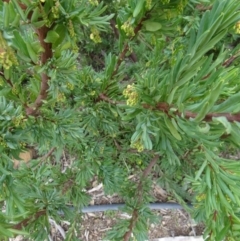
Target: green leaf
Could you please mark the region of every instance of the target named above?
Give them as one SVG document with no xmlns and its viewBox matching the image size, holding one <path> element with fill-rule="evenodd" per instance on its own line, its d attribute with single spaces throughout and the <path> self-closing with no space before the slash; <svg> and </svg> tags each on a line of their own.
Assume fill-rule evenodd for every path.
<svg viewBox="0 0 240 241">
<path fill-rule="evenodd" d="M 230 134 L 232 130 L 231 124 L 230 123 L 225 116 L 221 116 L 223 117 L 214 117 L 212 118 L 213 122 L 217 123 L 221 123 L 225 128 L 226 132 L 226 134 Z"/>
<path fill-rule="evenodd" d="M 207 160 L 205 160 L 202 165 L 200 169 L 198 171 L 195 177 L 196 182 L 200 177 L 204 170 L 207 165 Z"/>
<path fill-rule="evenodd" d="M 138 0 L 137 3 L 137 4 L 133 12 L 133 17 L 136 18 L 139 14 L 143 8 L 144 0 Z"/>
<path fill-rule="evenodd" d="M 198 122 L 204 119 L 207 113 L 208 113 L 209 107 L 209 103 L 207 102 L 205 102 L 201 109 L 195 118 L 194 121 Z"/>
<path fill-rule="evenodd" d="M 233 202 L 233 203 L 237 203 L 236 202 L 235 198 L 233 194 L 229 188 L 222 179 L 218 176 L 217 182 L 221 189 Z"/>
<path fill-rule="evenodd" d="M 229 230 L 231 225 L 230 220 L 227 220 L 227 222 L 225 222 L 224 227 L 220 232 L 220 233 L 217 234 L 218 241 L 219 240 L 224 240 L 224 236 L 225 238 Z"/>
<path fill-rule="evenodd" d="M 147 31 L 154 32 L 160 30 L 162 26 L 161 23 L 157 22 L 149 21 L 145 21 L 143 24 L 145 27 Z"/>
<path fill-rule="evenodd" d="M 34 63 L 37 64 L 37 63 L 39 59 L 38 55 L 36 54 L 32 46 L 29 42 L 26 42 L 26 46 L 28 51 L 29 56 Z"/>
<path fill-rule="evenodd" d="M 12 237 L 13 235 L 13 234 L 10 230 L 5 228 L 0 225 L 0 237 Z"/>
<path fill-rule="evenodd" d="M 208 167 L 207 165 L 205 175 L 206 179 L 206 183 L 208 186 L 210 190 L 212 188 L 211 181 L 212 183 L 211 178 L 211 170 L 209 166 Z"/>
<path fill-rule="evenodd" d="M 170 131 L 173 136 L 178 140 L 181 140 L 182 139 L 180 135 L 177 130 L 172 123 L 170 119 L 169 121 L 169 118 L 164 115 L 164 120 L 166 125 Z"/>
<path fill-rule="evenodd" d="M 12 0 L 12 1 L 14 5 L 21 17 L 24 22 L 26 22 L 27 18 L 25 15 L 24 11 L 23 10 L 17 1 L 18 0 Z"/>
<path fill-rule="evenodd" d="M 52 30 L 48 31 L 46 38 L 45 37 L 44 42 L 49 43 L 55 43 L 59 37 L 59 34 L 55 31 Z"/>
<path fill-rule="evenodd" d="M 139 128 L 136 132 L 135 130 L 135 133 L 132 135 L 131 140 L 132 143 L 136 142 L 140 137 L 142 134 L 142 132 Z"/>
</svg>

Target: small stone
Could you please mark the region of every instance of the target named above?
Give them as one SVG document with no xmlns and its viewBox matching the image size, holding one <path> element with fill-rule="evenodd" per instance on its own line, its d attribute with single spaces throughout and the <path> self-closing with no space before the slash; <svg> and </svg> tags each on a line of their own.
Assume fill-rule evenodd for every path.
<svg viewBox="0 0 240 241">
<path fill-rule="evenodd" d="M 153 224 L 150 225 L 151 228 L 155 228 L 155 225 Z"/>
</svg>

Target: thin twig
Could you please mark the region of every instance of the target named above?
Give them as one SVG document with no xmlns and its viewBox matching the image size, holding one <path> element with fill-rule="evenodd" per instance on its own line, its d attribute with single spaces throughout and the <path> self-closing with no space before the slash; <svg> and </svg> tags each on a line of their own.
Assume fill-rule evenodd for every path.
<svg viewBox="0 0 240 241">
<path fill-rule="evenodd" d="M 114 34 L 115 38 L 117 38 L 118 40 L 119 36 L 119 32 L 117 28 L 116 27 L 116 23 L 114 19 L 111 19 L 110 22 L 110 26 L 112 27 Z M 133 52 L 131 52 L 129 56 L 133 62 L 137 62 L 138 60 L 136 54 Z"/>
<path fill-rule="evenodd" d="M 99 94 L 99 98 L 100 100 L 104 100 L 104 101 L 114 105 L 119 104 L 125 104 L 125 102 L 117 101 L 111 99 L 104 94 L 102 93 Z"/>
<path fill-rule="evenodd" d="M 2 76 L 5 81 L 12 87 L 14 86 L 10 79 L 6 79 L 3 72 L 1 70 L 0 72 L 0 76 Z"/>
<path fill-rule="evenodd" d="M 112 78 L 117 74 L 120 66 L 125 57 L 128 50 L 129 50 L 129 46 L 128 43 L 125 43 L 123 50 L 120 54 L 116 65 L 115 69 L 112 74 L 111 77 Z M 149 18 L 149 13 L 147 13 L 145 17 L 142 18 L 136 27 L 135 26 L 134 33 L 135 34 L 132 38 L 131 37 L 129 41 L 133 40 L 137 34 L 141 29 L 143 25 L 143 22 Z"/>
<path fill-rule="evenodd" d="M 233 122 L 235 121 L 240 122 L 240 113 L 235 114 L 227 113 L 208 113 L 203 119 L 203 121 L 209 122 L 212 121 L 212 118 L 217 117 L 226 117 L 226 118 L 229 122 Z M 158 103 L 154 106 L 147 104 L 142 104 L 142 107 L 146 109 L 162 111 L 168 115 L 170 108 L 175 107 L 164 102 L 159 102 L 161 103 Z M 181 112 L 177 110 L 174 112 L 177 116 L 187 118 L 185 119 L 195 118 L 198 114 L 199 113 L 194 113 L 189 111 Z M 111 99 L 104 94 L 102 92 L 99 96 L 99 99 L 103 100 L 107 102 L 115 105 L 116 104 L 127 104 L 124 102 L 116 101 Z"/>
<path fill-rule="evenodd" d="M 40 210 L 38 211 L 33 215 L 32 216 L 27 218 L 23 220 L 19 223 L 12 226 L 12 229 L 19 230 L 21 230 L 29 224 L 29 222 L 33 223 L 31 222 L 35 221 L 41 216 L 46 214 L 46 210 Z"/>
<path fill-rule="evenodd" d="M 37 169 L 41 163 L 42 163 L 49 157 L 50 157 L 56 148 L 57 147 L 53 147 L 48 153 L 41 157 L 39 163 L 38 164 L 33 170 Z"/>
<path fill-rule="evenodd" d="M 138 190 L 137 203 L 140 204 L 142 200 L 143 190 L 143 183 L 146 178 L 150 173 L 152 169 L 156 163 L 159 158 L 159 155 L 155 155 L 154 157 L 149 164 L 145 169 L 142 174 L 141 179 L 138 185 Z M 139 210 L 135 209 L 133 211 L 132 217 L 130 221 L 130 224 L 128 230 L 124 235 L 124 241 L 129 241 L 130 238 L 134 227 L 138 219 L 138 211 Z"/>
<path fill-rule="evenodd" d="M 240 49 L 239 52 L 238 50 L 236 54 L 232 56 L 228 59 L 222 64 L 224 67 L 229 67 L 235 59 L 239 57 L 240 53 Z"/>
</svg>

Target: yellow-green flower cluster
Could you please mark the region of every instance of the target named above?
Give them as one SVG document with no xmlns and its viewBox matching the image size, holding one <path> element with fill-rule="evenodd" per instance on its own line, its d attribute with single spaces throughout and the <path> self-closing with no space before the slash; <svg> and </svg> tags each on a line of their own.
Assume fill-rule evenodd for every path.
<svg viewBox="0 0 240 241">
<path fill-rule="evenodd" d="M 124 97 L 127 98 L 127 105 L 132 106 L 136 105 L 138 103 L 139 97 L 138 93 L 137 93 L 135 88 L 134 85 L 128 85 L 126 89 L 123 92 Z"/>
<path fill-rule="evenodd" d="M 234 29 L 236 34 L 240 34 L 240 21 L 239 21 L 235 24 Z"/>
<path fill-rule="evenodd" d="M 95 92 L 94 90 L 90 92 L 90 96 L 95 96 L 96 94 L 96 90 Z"/>
<path fill-rule="evenodd" d="M 90 39 L 94 41 L 93 42 L 97 43 L 101 43 L 102 42 L 99 32 L 96 28 L 92 27 L 91 30 Z"/>
<path fill-rule="evenodd" d="M 6 148 L 7 147 L 7 143 L 5 141 L 1 136 L 0 138 L 0 146 L 2 146 Z"/>
<path fill-rule="evenodd" d="M 17 95 L 18 95 L 19 91 L 19 90 L 16 86 L 15 84 L 14 87 L 13 85 L 11 92 L 12 90 L 12 94 Z"/>
<path fill-rule="evenodd" d="M 136 161 L 137 165 L 141 166 L 142 164 L 142 160 L 141 159 L 137 159 Z"/>
<path fill-rule="evenodd" d="M 136 142 L 132 143 L 131 144 L 131 148 L 137 149 L 138 152 L 142 152 L 144 149 L 144 147 L 140 139 L 139 138 Z"/>
<path fill-rule="evenodd" d="M 74 85 L 72 83 L 68 82 L 67 85 L 67 89 L 72 90 L 74 89 Z"/>
<path fill-rule="evenodd" d="M 26 147 L 26 143 L 22 142 L 20 142 L 20 147 L 25 148 Z"/>
<path fill-rule="evenodd" d="M 177 9 L 179 13 L 183 13 L 182 12 L 187 3 L 187 1 L 185 0 L 181 0 L 177 6 Z"/>
<path fill-rule="evenodd" d="M 53 17 L 56 19 L 60 18 L 59 17 L 59 8 L 60 4 L 59 1 L 56 1 L 54 6 L 53 6 L 51 10 L 53 14 Z"/>
<path fill-rule="evenodd" d="M 105 148 L 106 147 L 102 146 L 98 149 L 100 149 L 100 154 L 103 154 Z"/>
<path fill-rule="evenodd" d="M 152 4 L 152 0 L 146 0 L 146 9 L 149 10 L 151 9 Z"/>
<path fill-rule="evenodd" d="M 98 6 L 99 2 L 98 4 L 98 0 L 89 0 L 89 3 L 94 6 Z"/>
<path fill-rule="evenodd" d="M 74 42 L 72 44 L 72 50 L 74 53 L 78 53 L 79 51 L 79 47 L 78 47 L 76 42 L 76 38 L 74 38 Z M 76 70 L 76 66 L 74 66 L 73 70 Z"/>
<path fill-rule="evenodd" d="M 197 195 L 196 198 L 197 201 L 200 202 L 204 200 L 205 200 L 206 196 L 206 194 L 199 194 L 201 195 Z"/>
<path fill-rule="evenodd" d="M 152 35 L 151 38 L 151 43 L 152 45 L 156 45 L 157 44 L 157 40 L 155 35 Z"/>
<path fill-rule="evenodd" d="M 73 41 L 72 44 L 72 49 L 74 53 L 78 53 L 79 49 L 76 42 L 77 42 L 76 36 L 74 28 L 72 21 L 73 20 L 69 20 L 68 23 L 68 28 L 69 34 Z"/>
<path fill-rule="evenodd" d="M 164 4 L 164 5 L 169 3 L 171 1 L 169 0 L 161 0 L 162 4 Z"/>
<path fill-rule="evenodd" d="M 226 241 L 235 241 L 237 240 L 232 237 L 226 237 Z"/>
<path fill-rule="evenodd" d="M 14 65 L 18 65 L 18 62 L 12 49 L 8 46 L 6 42 L 2 36 L 1 31 L 0 34 L 0 65 L 2 65 L 4 69 L 8 69 Z"/>
<path fill-rule="evenodd" d="M 57 97 L 57 101 L 60 102 L 65 102 L 66 98 L 66 96 L 64 95 L 65 94 L 60 92 Z"/>
<path fill-rule="evenodd" d="M 13 118 L 12 121 L 15 127 L 18 127 L 22 122 L 24 118 L 24 116 L 23 115 L 19 115 L 19 116 Z"/>
<path fill-rule="evenodd" d="M 75 33 L 74 28 L 72 21 L 73 20 L 69 20 L 68 23 L 68 29 L 70 36 L 71 37 L 75 37 Z"/>
<path fill-rule="evenodd" d="M 8 48 L 4 51 L 3 49 L 0 49 L 0 63 L 3 67 L 4 69 L 8 69 L 12 67 L 14 65 L 18 65 L 18 62 L 14 54 L 14 53 L 10 47 Z"/>
<path fill-rule="evenodd" d="M 126 21 L 121 27 L 121 29 L 125 32 L 127 36 L 132 37 L 135 35 L 133 26 L 131 25 L 129 21 Z"/>
</svg>

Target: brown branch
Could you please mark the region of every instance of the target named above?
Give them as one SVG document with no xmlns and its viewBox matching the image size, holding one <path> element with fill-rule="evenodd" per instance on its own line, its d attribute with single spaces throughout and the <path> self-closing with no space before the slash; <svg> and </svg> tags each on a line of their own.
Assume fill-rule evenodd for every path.
<svg viewBox="0 0 240 241">
<path fill-rule="evenodd" d="M 26 114 L 36 116 L 38 113 L 39 106 L 40 108 L 44 102 L 41 102 L 47 98 L 47 91 L 49 87 L 48 83 L 49 79 L 49 78 L 46 73 L 42 73 L 41 76 L 41 85 L 39 94 L 33 104 L 29 106 L 26 106 Z M 45 39 L 50 28 L 46 27 L 47 26 L 43 26 L 34 30 L 36 31 L 41 46 L 44 50 L 42 54 L 41 55 L 41 63 L 42 65 L 46 64 L 48 60 L 52 58 L 53 53 L 52 52 L 52 45 L 49 43 L 44 42 L 44 38 Z M 19 6 L 24 10 L 28 9 L 25 5 L 20 2 L 18 2 Z M 32 12 L 31 11 L 28 15 L 29 20 L 31 17 Z M 3 0 L 3 2 L 5 2 L 9 3 L 9 0 Z M 10 80 L 7 80 L 10 85 L 12 86 Z"/>
<path fill-rule="evenodd" d="M 32 169 L 35 170 L 39 167 L 40 164 L 44 162 L 47 158 L 51 156 L 54 151 L 55 151 L 56 147 L 53 147 L 48 153 L 41 157 L 39 163 L 35 166 L 36 167 Z"/>
<path fill-rule="evenodd" d="M 149 164 L 145 169 L 142 175 L 142 179 L 145 179 L 149 174 L 159 158 L 159 155 L 155 155 L 154 157 Z"/>
<path fill-rule="evenodd" d="M 226 60 L 222 64 L 223 67 L 228 67 L 233 63 L 235 59 L 239 57 L 240 51 L 240 50 L 238 51 L 237 52 L 237 53 Z M 208 78 L 211 74 L 210 72 L 209 74 L 208 74 L 201 79 L 204 80 Z"/>
<path fill-rule="evenodd" d="M 154 157 L 149 164 L 145 169 L 142 174 L 141 179 L 138 185 L 138 192 L 137 203 L 140 204 L 142 200 L 143 190 L 143 182 L 150 173 L 152 169 L 156 163 L 159 158 L 159 155 L 155 155 Z M 134 208 L 132 216 L 128 230 L 124 235 L 124 241 L 129 241 L 130 238 L 133 231 L 133 229 L 138 219 L 138 210 Z"/>
<path fill-rule="evenodd" d="M 196 6 L 196 10 L 197 9 L 201 11 L 205 11 L 213 9 L 212 8 L 212 6 L 204 6 L 203 4 L 199 4 Z"/>
<path fill-rule="evenodd" d="M 110 21 L 110 25 L 112 28 L 114 32 L 115 38 L 117 38 L 118 40 L 119 36 L 119 32 L 117 28 L 116 27 L 116 23 L 112 18 Z"/>
<path fill-rule="evenodd" d="M 232 56 L 228 59 L 222 64 L 224 67 L 229 67 L 236 58 L 239 57 L 240 51 L 239 49 L 239 52 L 238 50 L 236 54 Z"/>
<path fill-rule="evenodd" d="M 47 91 L 49 87 L 48 83 L 49 79 L 49 78 L 46 73 L 42 73 L 41 78 L 41 85 L 40 92 L 37 98 L 33 104 L 32 106 L 28 106 L 26 109 L 27 116 L 28 115 L 33 115 L 33 116 L 37 115 L 39 107 L 41 107 L 43 103 L 42 101 L 46 99 L 47 97 Z M 44 42 L 45 37 L 46 39 L 47 34 L 50 29 L 48 27 L 44 26 L 40 27 L 42 28 L 36 29 L 36 33 L 38 34 L 39 41 L 44 50 L 42 54 L 41 55 L 41 63 L 42 65 L 46 64 L 48 60 L 52 58 L 53 53 L 52 52 L 52 45 L 49 43 Z"/>
<path fill-rule="evenodd" d="M 128 50 L 129 50 L 129 46 L 128 43 L 125 43 L 124 47 L 122 52 L 121 52 L 116 65 L 114 72 L 112 74 L 111 78 L 115 76 L 117 73 L 121 64 L 125 57 Z M 145 17 L 142 18 L 136 27 L 135 26 L 134 33 L 135 34 L 131 39 L 130 37 L 130 41 L 134 39 L 137 34 L 141 29 L 143 25 L 143 22 L 149 18 L 149 13 L 147 13 Z"/>
<path fill-rule="evenodd" d="M 125 43 L 124 48 L 119 57 L 116 65 L 115 69 L 112 74 L 111 77 L 112 78 L 116 75 L 119 69 L 120 65 L 122 62 L 126 54 L 129 49 L 129 47 L 128 43 Z"/>
<path fill-rule="evenodd" d="M 100 93 L 98 99 L 99 97 L 99 99 L 114 105 L 119 104 L 125 104 L 125 102 L 117 101 L 111 99 L 104 94 L 102 93 Z"/>
<path fill-rule="evenodd" d="M 235 121 L 240 122 L 240 113 L 235 114 L 227 113 L 207 113 L 203 120 L 208 122 L 212 121 L 212 118 L 217 117 L 226 117 L 226 118 L 229 122 L 233 122 Z M 169 115 L 170 108 L 175 107 L 165 102 L 159 102 L 161 103 L 157 103 L 156 106 L 152 106 L 148 104 L 142 104 L 142 107 L 146 109 L 155 110 L 161 111 Z M 180 117 L 184 116 L 186 119 L 195 118 L 197 115 L 197 113 L 194 113 L 189 111 L 183 112 L 175 111 L 176 115 Z M 127 104 L 124 102 L 116 101 L 111 99 L 104 94 L 102 92 L 99 96 L 99 99 L 115 105 L 118 104 Z"/>
<path fill-rule="evenodd" d="M 227 113 L 207 113 L 203 120 L 208 122 L 212 121 L 212 118 L 217 117 L 226 117 L 226 118 L 229 122 L 233 122 L 235 121 L 240 122 L 240 113 L 235 114 Z M 166 113 L 168 113 L 170 109 L 173 106 L 171 106 L 166 103 L 158 103 L 155 108 L 146 104 L 143 104 L 143 107 L 149 109 L 155 109 L 160 110 Z M 188 119 L 191 118 L 195 118 L 197 115 L 197 113 L 195 113 L 188 111 L 182 113 L 182 112 L 177 111 L 175 112 L 179 117 L 183 116 Z"/>
<path fill-rule="evenodd" d="M 119 32 L 117 28 L 116 29 L 116 24 L 115 20 L 111 19 L 110 22 L 110 26 L 112 27 L 114 34 L 115 38 L 117 38 L 118 40 L 119 36 Z M 129 56 L 133 62 L 137 62 L 138 60 L 136 54 L 133 52 L 131 52 Z"/>
<path fill-rule="evenodd" d="M 46 210 L 42 210 L 38 211 L 32 216 L 23 220 L 19 223 L 12 226 L 12 229 L 19 230 L 20 230 L 27 226 L 29 223 L 30 222 L 36 221 L 39 217 L 46 214 Z"/>
<path fill-rule="evenodd" d="M 12 87 L 14 86 L 10 79 L 6 79 L 3 73 L 4 72 L 0 72 L 0 76 L 2 76 L 5 81 Z"/>
<path fill-rule="evenodd" d="M 125 234 L 123 238 L 124 238 L 124 241 L 129 241 L 130 238 L 134 227 L 137 221 L 138 217 L 138 211 L 135 209 L 134 209 L 131 220 L 129 227 L 129 229 Z"/>
</svg>

